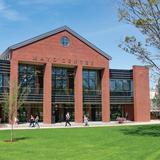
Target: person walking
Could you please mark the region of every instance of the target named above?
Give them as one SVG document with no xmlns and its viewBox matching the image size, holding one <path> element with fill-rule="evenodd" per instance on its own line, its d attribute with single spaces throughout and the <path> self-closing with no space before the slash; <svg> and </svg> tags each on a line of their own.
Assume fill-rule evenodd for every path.
<svg viewBox="0 0 160 160">
<path fill-rule="evenodd" d="M 37 125 L 40 129 L 39 120 L 39 116 L 37 115 L 35 119 L 35 121 L 34 125 L 36 126 Z"/>
<path fill-rule="evenodd" d="M 84 116 L 84 125 L 87 126 L 88 126 L 88 118 L 85 114 Z"/>
<path fill-rule="evenodd" d="M 19 123 L 19 121 L 17 117 L 14 118 L 14 123 L 18 125 Z"/>
<path fill-rule="evenodd" d="M 34 121 L 35 123 L 34 118 L 32 114 L 30 120 L 30 125 L 28 126 L 33 127 L 35 127 L 34 123 Z"/>
<path fill-rule="evenodd" d="M 70 116 L 68 111 L 65 118 L 66 118 L 66 122 L 65 125 L 66 127 L 68 123 L 71 127 L 70 120 Z"/>
</svg>

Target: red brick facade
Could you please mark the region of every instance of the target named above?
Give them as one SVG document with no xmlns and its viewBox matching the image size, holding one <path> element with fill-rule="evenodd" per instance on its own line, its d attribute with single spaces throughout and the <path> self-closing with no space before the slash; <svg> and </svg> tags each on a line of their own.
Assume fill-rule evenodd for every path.
<svg viewBox="0 0 160 160">
<path fill-rule="evenodd" d="M 150 119 L 150 104 L 149 87 L 149 75 L 148 68 L 139 66 L 134 66 L 133 69 L 133 76 L 134 94 L 134 120 L 137 121 L 149 121 Z"/>
<path fill-rule="evenodd" d="M 12 92 L 13 83 L 18 82 L 18 63 L 36 64 L 38 65 L 43 64 L 45 67 L 44 73 L 43 104 L 43 123 L 52 123 L 52 100 L 51 102 L 52 94 L 52 66 L 74 67 L 76 71 L 75 75 L 74 84 L 74 100 L 75 122 L 79 123 L 83 121 L 83 85 L 82 72 L 84 68 L 101 70 L 102 76 L 101 82 L 102 94 L 102 121 L 106 122 L 110 121 L 110 89 L 109 66 L 109 59 L 108 59 L 93 48 L 77 37 L 65 30 L 50 36 L 44 38 L 32 43 L 23 46 L 15 49 L 11 51 L 10 82 L 10 91 Z M 150 119 L 149 115 L 150 115 L 149 89 L 149 74 L 147 68 L 143 67 L 133 66 L 133 71 L 134 105 L 131 104 L 125 105 L 125 109 L 128 114 L 129 120 L 142 121 L 149 121 Z M 65 47 L 61 45 L 60 40 L 62 36 L 67 36 L 70 40 L 70 46 Z"/>
<path fill-rule="evenodd" d="M 109 110 L 110 106 L 109 101 L 109 60 L 107 59 L 96 51 L 77 38 L 66 31 L 64 31 L 54 35 L 46 38 L 18 49 L 12 51 L 11 60 L 11 73 L 10 82 L 18 82 L 18 63 L 22 63 L 41 64 L 45 64 L 44 84 L 43 115 L 44 123 L 51 123 L 51 69 L 52 65 L 68 66 L 72 66 L 76 67 L 75 86 L 75 122 L 82 122 L 83 118 L 83 103 L 82 96 L 83 98 L 82 87 L 82 68 L 90 68 L 99 69 L 103 70 L 102 83 L 102 119 L 104 122 L 109 121 L 110 117 Z M 65 36 L 69 37 L 71 44 L 67 47 L 63 47 L 60 43 L 60 37 Z"/>
</svg>

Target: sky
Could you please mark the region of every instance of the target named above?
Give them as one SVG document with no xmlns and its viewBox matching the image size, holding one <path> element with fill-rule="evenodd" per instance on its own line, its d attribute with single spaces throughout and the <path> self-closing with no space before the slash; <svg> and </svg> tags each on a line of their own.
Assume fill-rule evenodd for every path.
<svg viewBox="0 0 160 160">
<path fill-rule="evenodd" d="M 62 26 L 66 25 L 88 40 L 102 50 L 111 56 L 113 58 L 110 62 L 110 68 L 127 69 L 131 69 L 133 65 L 143 65 L 132 55 L 126 53 L 121 49 L 118 46 L 122 41 L 126 35 L 135 35 L 140 37 L 138 30 L 131 26 L 127 24 L 118 21 L 118 16 L 117 9 L 118 11 L 119 0 L 0 0 L 0 54 L 9 46 L 41 34 L 52 30 Z"/>
</svg>

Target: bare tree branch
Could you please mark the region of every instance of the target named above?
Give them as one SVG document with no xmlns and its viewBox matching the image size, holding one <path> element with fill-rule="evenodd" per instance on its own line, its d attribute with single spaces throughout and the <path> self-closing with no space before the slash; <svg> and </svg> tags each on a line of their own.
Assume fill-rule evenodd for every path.
<svg viewBox="0 0 160 160">
<path fill-rule="evenodd" d="M 145 41 L 141 42 L 138 40 L 133 36 L 126 36 L 125 40 L 119 45 L 122 49 L 126 51 L 126 52 L 134 55 L 145 64 L 151 66 L 155 73 L 159 75 L 160 77 L 160 24 L 160 0 L 121 0 L 121 4 L 118 10 L 120 21 L 122 21 L 128 24 L 130 24 L 136 27 L 144 36 Z"/>
</svg>

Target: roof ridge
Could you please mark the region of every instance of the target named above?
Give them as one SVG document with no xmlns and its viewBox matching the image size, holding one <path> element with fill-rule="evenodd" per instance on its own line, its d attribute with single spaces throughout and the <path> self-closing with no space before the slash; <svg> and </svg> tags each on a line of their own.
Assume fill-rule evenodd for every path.
<svg viewBox="0 0 160 160">
<path fill-rule="evenodd" d="M 30 38 L 26 40 L 21 42 L 8 47 L 1 55 L 1 56 L 6 54 L 10 52 L 9 51 L 22 47 L 26 46 L 27 45 L 35 42 L 45 38 L 53 35 L 63 31 L 65 30 L 72 34 L 72 35 L 76 37 L 89 46 L 93 49 L 95 50 L 103 56 L 109 60 L 113 59 L 110 57 L 112 56 L 110 56 L 106 53 L 97 47 L 86 39 L 80 35 L 76 32 L 74 31 L 66 25 L 63 26 L 58 28 L 45 33 L 39 35 L 32 38 Z"/>
</svg>

